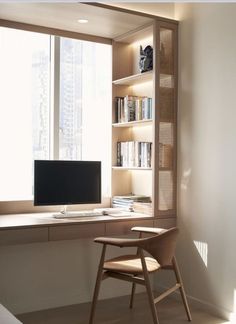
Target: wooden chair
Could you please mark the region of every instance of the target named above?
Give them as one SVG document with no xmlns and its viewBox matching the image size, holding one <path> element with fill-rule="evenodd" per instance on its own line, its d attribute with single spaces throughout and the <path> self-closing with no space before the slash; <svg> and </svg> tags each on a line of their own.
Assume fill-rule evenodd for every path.
<svg viewBox="0 0 236 324">
<path fill-rule="evenodd" d="M 132 282 L 132 287 L 130 303 L 130 308 L 133 308 L 133 303 L 136 284 L 145 285 L 151 310 L 154 324 L 159 324 L 155 304 L 179 288 L 180 290 L 183 302 L 187 315 L 189 321 L 191 321 L 191 316 L 178 266 L 174 255 L 178 232 L 177 228 L 166 230 L 158 228 L 134 227 L 132 231 L 137 231 L 141 234 L 138 239 L 126 239 L 102 237 L 94 240 L 95 242 L 103 244 L 102 252 L 98 270 L 91 310 L 89 324 L 93 324 L 96 305 L 101 281 L 109 277 Z M 149 273 L 152 273 L 161 269 L 173 270 L 176 277 L 176 284 L 156 298 L 153 295 L 149 278 Z M 127 247 L 137 247 L 137 255 L 124 255 L 105 261 L 105 254 L 107 245 L 110 245 L 122 248 Z M 148 233 L 153 235 L 150 237 L 142 238 L 142 233 Z M 144 256 L 144 251 L 148 252 L 152 256 L 150 257 Z"/>
</svg>

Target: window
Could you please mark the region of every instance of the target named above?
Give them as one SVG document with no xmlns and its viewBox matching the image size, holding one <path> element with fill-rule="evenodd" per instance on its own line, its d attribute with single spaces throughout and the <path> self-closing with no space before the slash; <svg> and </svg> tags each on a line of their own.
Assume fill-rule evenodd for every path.
<svg viewBox="0 0 236 324">
<path fill-rule="evenodd" d="M 0 177 L 1 181 L 0 196 L 0 201 L 27 200 L 32 200 L 32 187 L 33 159 L 39 159 L 96 160 L 102 160 L 102 186 L 103 196 L 110 196 L 110 176 L 109 172 L 110 158 L 110 138 L 109 134 L 110 126 L 111 80 L 111 46 L 97 43 L 57 37 L 37 33 L 6 28 L 0 28 L 0 85 L 1 89 L 0 98 L 0 138 L 1 160 Z M 56 91 L 54 87 L 55 83 L 59 85 Z M 54 47 L 56 41 L 59 45 Z M 57 55 L 52 51 L 58 51 Z M 53 93 L 54 98 L 49 97 Z"/>
<path fill-rule="evenodd" d="M 111 46 L 102 44 L 65 38 L 60 38 L 60 126 L 59 149 L 59 158 L 69 160 L 73 159 L 92 160 L 97 160 L 102 161 L 102 190 L 104 196 L 110 196 L 110 177 L 108 172 L 110 163 L 110 138 L 109 134 L 111 115 L 109 107 L 111 102 Z"/>
<path fill-rule="evenodd" d="M 32 175 L 33 159 L 49 159 L 49 139 L 50 83 L 50 36 L 6 28 L 0 28 L 0 122 L 0 148 L 1 152 L 0 169 L 0 177 L 1 181 L 0 190 L 0 200 L 4 201 L 11 200 L 23 200 L 32 199 Z"/>
</svg>

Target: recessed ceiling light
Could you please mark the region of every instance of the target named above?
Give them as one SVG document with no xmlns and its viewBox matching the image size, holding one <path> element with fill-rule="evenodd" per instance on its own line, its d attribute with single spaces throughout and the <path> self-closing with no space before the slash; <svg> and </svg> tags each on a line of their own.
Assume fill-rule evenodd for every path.
<svg viewBox="0 0 236 324">
<path fill-rule="evenodd" d="M 86 19 L 78 19 L 78 22 L 82 24 L 87 23 L 88 23 L 88 20 Z"/>
</svg>

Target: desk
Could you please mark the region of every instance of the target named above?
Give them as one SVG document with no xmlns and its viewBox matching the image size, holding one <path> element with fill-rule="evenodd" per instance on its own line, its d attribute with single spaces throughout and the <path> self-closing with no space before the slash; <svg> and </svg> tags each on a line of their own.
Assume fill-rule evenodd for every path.
<svg viewBox="0 0 236 324">
<path fill-rule="evenodd" d="M 92 238 L 99 236 L 125 235 L 131 233 L 130 229 L 134 226 L 145 226 L 169 228 L 175 226 L 175 219 L 174 217 L 159 219 L 144 215 L 144 214 L 131 213 L 131 215 L 126 217 L 117 217 L 105 216 L 89 217 L 81 219 L 76 218 L 66 219 L 57 219 L 53 218 L 52 213 L 35 213 L 31 214 L 20 214 L 0 215 L 0 245 L 26 244 L 29 243 L 44 242 L 75 239 Z"/>
<path fill-rule="evenodd" d="M 0 323 L 7 324 L 22 324 L 22 322 L 21 322 L 14 317 L 7 309 L 0 304 Z"/>
</svg>

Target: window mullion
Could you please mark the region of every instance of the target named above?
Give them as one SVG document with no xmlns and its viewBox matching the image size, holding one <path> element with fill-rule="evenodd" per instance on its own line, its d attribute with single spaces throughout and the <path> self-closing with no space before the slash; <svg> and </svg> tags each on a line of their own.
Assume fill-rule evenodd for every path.
<svg viewBox="0 0 236 324">
<path fill-rule="evenodd" d="M 50 158 L 55 160 L 59 159 L 59 136 L 60 128 L 59 130 L 60 102 L 60 37 L 56 36 L 51 36 L 51 116 L 50 120 L 51 120 L 50 126 L 51 134 L 50 139 L 51 137 L 50 144 Z"/>
</svg>

